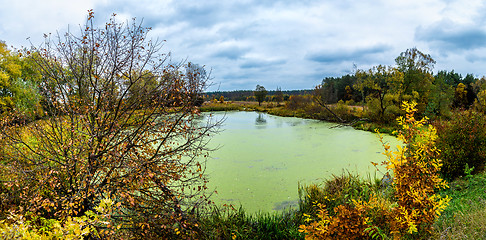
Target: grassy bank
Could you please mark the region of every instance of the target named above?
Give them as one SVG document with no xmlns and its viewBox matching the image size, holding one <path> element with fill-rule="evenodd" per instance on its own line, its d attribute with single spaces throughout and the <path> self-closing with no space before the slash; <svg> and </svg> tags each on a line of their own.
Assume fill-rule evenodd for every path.
<svg viewBox="0 0 486 240">
<path fill-rule="evenodd" d="M 447 195 L 452 198 L 448 206 L 434 225 L 435 229 L 433 237 L 435 239 L 486 239 L 486 192 L 485 188 L 486 184 L 486 173 L 482 172 L 473 176 L 470 175 L 456 180 L 450 183 L 450 188 L 441 192 L 441 195 Z"/>
</svg>

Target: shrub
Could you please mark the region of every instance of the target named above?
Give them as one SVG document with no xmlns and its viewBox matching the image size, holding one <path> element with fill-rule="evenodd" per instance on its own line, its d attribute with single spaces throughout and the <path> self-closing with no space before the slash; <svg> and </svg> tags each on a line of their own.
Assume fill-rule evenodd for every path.
<svg viewBox="0 0 486 240">
<path fill-rule="evenodd" d="M 41 240 L 62 239 L 83 239 L 86 237 L 89 239 L 108 239 L 112 238 L 112 234 L 117 230 L 106 222 L 112 216 L 113 210 L 116 206 L 112 200 L 105 197 L 95 209 L 96 213 L 89 210 L 86 214 L 80 217 L 68 217 L 61 221 L 54 219 L 46 219 L 42 217 L 36 216 L 29 213 L 24 216 L 16 214 L 10 214 L 6 220 L 0 221 L 0 240 L 5 239 L 37 239 Z"/>
<path fill-rule="evenodd" d="M 307 233 L 306 239 L 320 239 L 324 238 L 341 239 L 364 239 L 369 238 L 369 232 L 372 230 L 364 231 L 370 227 L 371 222 L 385 230 L 388 219 L 388 215 L 383 213 L 391 210 L 391 202 L 386 199 L 389 195 L 385 186 L 381 184 L 380 180 L 363 180 L 357 175 L 343 173 L 340 175 L 334 175 L 320 186 L 314 184 L 299 187 L 299 193 L 300 199 L 299 208 L 304 221 L 309 225 L 300 225 L 300 231 Z M 364 206 L 363 202 L 371 202 Z"/>
<path fill-rule="evenodd" d="M 484 169 L 486 158 L 486 120 L 484 114 L 471 111 L 458 112 L 454 113 L 450 121 L 444 121 L 436 122 L 436 126 L 438 133 L 437 147 L 441 150 L 441 156 L 443 164 L 441 172 L 446 178 L 451 179 L 464 175 L 465 165 L 468 164 L 470 168 L 474 167 L 474 174 Z"/>
<path fill-rule="evenodd" d="M 449 197 L 442 198 L 434 192 L 436 190 L 443 189 L 448 187 L 445 181 L 440 178 L 439 173 L 441 165 L 439 158 L 439 152 L 435 146 L 437 136 L 435 128 L 431 125 L 426 128 L 424 125 L 427 119 L 415 120 L 414 115 L 417 111 L 415 102 L 410 103 L 404 102 L 403 107 L 406 113 L 406 117 L 398 117 L 398 123 L 404 128 L 399 133 L 398 138 L 403 141 L 404 147 L 398 147 L 398 151 L 392 152 L 389 146 L 384 143 L 385 153 L 388 159 L 385 163 L 388 169 L 393 170 L 393 185 L 398 206 L 393 209 L 391 225 L 392 233 L 395 237 L 402 237 L 423 238 L 429 236 L 431 232 L 431 226 L 447 205 Z"/>
<path fill-rule="evenodd" d="M 338 213 L 334 216 L 330 216 L 325 205 L 321 204 L 318 204 L 319 211 L 317 215 L 320 220 L 312 222 L 307 226 L 302 224 L 300 227 L 302 232 L 306 232 L 306 239 L 365 239 L 366 237 L 365 230 L 367 226 L 367 220 L 364 216 L 364 209 L 355 207 L 347 204 L 340 205 L 334 208 L 334 212 Z"/>
<path fill-rule="evenodd" d="M 286 107 L 291 110 L 303 109 L 304 108 L 309 104 L 312 102 L 312 98 L 309 96 L 296 95 L 292 95 L 291 97 L 290 95 L 288 102 L 286 103 Z"/>
</svg>

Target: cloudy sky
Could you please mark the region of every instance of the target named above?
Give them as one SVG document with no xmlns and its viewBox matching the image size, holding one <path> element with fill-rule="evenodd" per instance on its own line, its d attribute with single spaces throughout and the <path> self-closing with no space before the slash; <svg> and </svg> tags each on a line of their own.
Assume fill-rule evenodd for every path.
<svg viewBox="0 0 486 240">
<path fill-rule="evenodd" d="M 0 39 L 13 47 L 31 46 L 27 38 L 35 45 L 41 44 L 43 33 L 65 32 L 68 27 L 72 30 L 85 22 L 88 9 L 94 9 L 96 20 L 101 23 L 106 21 L 112 13 L 117 13 L 117 20 L 124 21 L 133 17 L 143 21 L 145 27 L 152 27 L 150 37 L 165 40 L 164 51 L 171 52 L 173 61 L 187 60 L 204 66 L 212 71 L 213 85 L 209 90 L 235 90 L 254 89 L 258 83 L 271 91 L 280 86 L 283 90 L 300 89 L 309 89 L 320 83 L 324 77 L 341 76 L 353 71 L 353 65 L 360 69 L 367 69 L 377 64 L 394 65 L 394 59 L 402 52 L 409 48 L 416 47 L 422 52 L 430 54 L 437 62 L 434 70 L 455 70 L 463 75 L 470 73 L 478 77 L 486 75 L 486 4 L 480 0 L 333 0 L 243 0 L 239 1 L 221 0 L 93 0 L 74 1 L 68 0 L 0 0 Z"/>
</svg>

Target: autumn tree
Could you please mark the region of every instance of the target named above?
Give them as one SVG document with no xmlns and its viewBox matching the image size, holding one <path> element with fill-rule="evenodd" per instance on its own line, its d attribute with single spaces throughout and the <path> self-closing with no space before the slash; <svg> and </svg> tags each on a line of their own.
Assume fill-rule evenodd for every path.
<svg viewBox="0 0 486 240">
<path fill-rule="evenodd" d="M 4 211 L 28 212 L 48 218 L 64 219 L 71 216 L 81 216 L 89 210 L 93 211 L 103 198 L 113 199 L 115 208 L 109 222 L 102 228 L 115 237 L 147 239 L 152 238 L 172 238 L 177 235 L 189 234 L 196 225 L 192 216 L 207 203 L 204 157 L 207 153 L 206 142 L 218 123 L 201 121 L 195 103 L 195 94 L 203 92 L 207 80 L 204 76 L 190 79 L 181 75 L 183 65 L 169 65 L 167 53 L 161 53 L 161 41 L 146 39 L 150 28 L 145 28 L 136 19 L 123 23 L 116 22 L 115 15 L 102 27 L 95 27 L 94 14 L 90 11 L 85 25 L 78 34 L 70 32 L 46 38 L 42 47 L 33 47 L 30 51 L 40 56 L 33 58 L 43 77 L 42 85 L 51 104 L 47 105 L 48 119 L 24 126 L 9 126 L 2 121 L 3 152 L 0 158 L 0 169 L 3 174 L 0 197 Z"/>
<path fill-rule="evenodd" d="M 344 100 L 351 100 L 353 97 L 353 88 L 352 90 L 351 86 L 347 85 L 345 88 L 345 91 Z"/>
<path fill-rule="evenodd" d="M 255 91 L 254 90 L 254 95 L 257 100 L 259 104 L 260 107 L 261 103 L 262 102 L 264 101 L 267 94 L 267 91 L 263 86 L 257 85 Z"/>
<path fill-rule="evenodd" d="M 460 83 L 456 86 L 454 94 L 454 105 L 457 107 L 461 107 L 463 108 L 467 106 L 467 93 L 468 93 L 466 85 L 462 83 Z"/>
<path fill-rule="evenodd" d="M 436 62 L 429 54 L 423 53 L 416 48 L 411 48 L 400 54 L 395 60 L 398 70 L 404 73 L 404 79 L 402 87 L 403 91 L 403 94 L 411 96 L 417 95 L 418 101 L 417 100 L 419 112 L 423 112 L 428 101 L 431 87 L 433 82 L 433 78 L 432 71 Z M 411 100 L 402 98 L 399 101 L 407 100 Z"/>
<path fill-rule="evenodd" d="M 382 64 L 377 66 L 373 67 L 366 71 L 362 70 L 357 70 L 355 74 L 357 78 L 357 81 L 355 85 L 356 88 L 363 92 L 365 91 L 369 93 L 366 99 L 368 107 L 368 114 L 375 120 L 387 122 L 394 120 L 400 111 L 399 106 L 399 97 L 402 93 L 403 77 L 403 73 L 396 68 L 383 66 Z"/>
<path fill-rule="evenodd" d="M 486 77 L 483 76 L 483 77 L 477 80 L 473 85 L 474 90 L 476 93 L 476 99 L 474 105 L 475 109 L 484 113 L 486 112 Z"/>
<path fill-rule="evenodd" d="M 18 52 L 12 51 L 8 49 L 6 44 L 0 41 L 0 116 L 16 114 L 16 121 L 30 120 L 43 115 L 42 109 L 40 104 L 41 98 L 38 87 L 38 82 L 40 78 L 39 74 L 33 66 L 29 58 L 24 57 Z"/>
</svg>

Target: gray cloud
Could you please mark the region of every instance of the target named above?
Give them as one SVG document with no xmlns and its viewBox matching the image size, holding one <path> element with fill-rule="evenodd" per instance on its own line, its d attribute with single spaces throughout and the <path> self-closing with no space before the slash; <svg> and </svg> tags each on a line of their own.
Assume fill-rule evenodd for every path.
<svg viewBox="0 0 486 240">
<path fill-rule="evenodd" d="M 181 5 L 179 1 L 176 9 L 177 19 L 188 22 L 192 26 L 203 28 L 209 27 L 219 22 L 223 14 L 224 8 L 223 10 L 221 4 L 213 3 L 205 1 L 195 1 L 199 4 L 190 4 L 184 1 Z"/>
<path fill-rule="evenodd" d="M 255 68 L 266 68 L 274 66 L 281 65 L 285 64 L 287 62 L 284 60 L 271 60 L 253 59 L 249 59 L 240 65 L 240 68 L 244 69 Z"/>
<path fill-rule="evenodd" d="M 467 25 L 457 25 L 450 21 L 443 21 L 428 27 L 418 27 L 415 34 L 415 38 L 420 41 L 428 42 L 432 47 L 441 51 L 442 52 L 451 52 L 467 50 L 486 47 L 486 31 L 481 26 Z"/>
<path fill-rule="evenodd" d="M 391 47 L 385 44 L 377 45 L 374 46 L 355 49 L 349 49 L 331 50 L 312 53 L 307 54 L 306 59 L 317 62 L 322 63 L 338 63 L 348 61 L 355 62 L 359 62 L 368 59 L 372 55 L 381 54 L 391 49 Z"/>
<path fill-rule="evenodd" d="M 465 57 L 465 58 L 469 63 L 482 62 L 486 62 L 486 55 L 480 55 L 473 53 L 469 54 L 468 53 Z"/>
<path fill-rule="evenodd" d="M 231 60 L 236 60 L 240 58 L 250 51 L 250 49 L 246 47 L 231 46 L 225 47 L 223 46 L 215 51 L 213 54 L 211 54 L 212 57 L 221 58 L 225 58 Z"/>
</svg>

